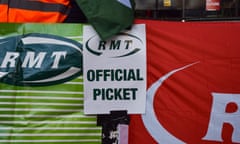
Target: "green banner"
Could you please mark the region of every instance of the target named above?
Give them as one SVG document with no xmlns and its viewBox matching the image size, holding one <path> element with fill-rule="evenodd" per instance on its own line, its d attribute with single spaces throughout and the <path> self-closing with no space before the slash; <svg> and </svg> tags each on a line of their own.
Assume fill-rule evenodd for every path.
<svg viewBox="0 0 240 144">
<path fill-rule="evenodd" d="M 18 143 L 45 144 L 97 144 L 101 143 L 101 128 L 96 126 L 96 116 L 87 116 L 83 114 L 83 87 L 81 43 L 82 43 L 82 29 L 83 25 L 79 24 L 0 24 L 0 47 L 1 51 L 0 66 L 0 144 L 20 144 Z"/>
</svg>

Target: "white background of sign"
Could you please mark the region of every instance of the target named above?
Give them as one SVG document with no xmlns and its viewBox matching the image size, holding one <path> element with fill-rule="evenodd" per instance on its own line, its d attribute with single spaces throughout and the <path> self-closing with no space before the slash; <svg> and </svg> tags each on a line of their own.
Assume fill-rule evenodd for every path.
<svg viewBox="0 0 240 144">
<path fill-rule="evenodd" d="M 88 25 L 84 26 L 83 37 L 84 48 L 83 52 L 84 62 L 84 111 L 85 114 L 107 114 L 111 112 L 109 111 L 127 110 L 129 114 L 140 114 L 145 113 L 146 93 L 146 39 L 145 24 L 136 24 L 132 26 L 131 30 L 123 31 L 123 32 L 128 34 L 120 35 L 116 36 L 108 40 L 105 46 L 105 50 L 99 50 L 99 45 L 100 39 L 97 35 L 95 31 L 92 27 Z M 124 81 L 125 80 L 117 81 L 112 81 L 111 76 L 107 77 L 107 80 L 103 80 L 103 76 L 99 81 L 93 80 L 92 73 L 89 72 L 92 70 L 94 71 L 99 70 L 106 70 L 104 69 L 119 70 L 126 70 L 128 73 L 131 68 L 134 75 L 138 75 L 138 80 L 134 80 Z M 129 100 L 102 100 L 102 93 L 97 96 L 95 94 L 96 100 L 94 100 L 94 96 L 93 92 L 95 88 L 96 90 L 102 89 L 107 89 L 122 88 L 126 89 L 130 88 L 137 89 L 136 91 L 128 91 L 129 95 L 128 94 Z M 119 49 L 111 50 L 109 48 L 111 41 L 116 42 L 118 41 L 120 45 Z M 134 101 L 132 97 L 134 92 L 136 93 L 136 98 Z M 101 53 L 101 55 L 95 55 L 91 50 L 98 53 Z M 87 79 L 87 74 L 91 74 L 91 78 Z M 128 44 L 128 40 L 133 41 Z M 111 98 L 112 93 L 109 93 Z"/>
</svg>

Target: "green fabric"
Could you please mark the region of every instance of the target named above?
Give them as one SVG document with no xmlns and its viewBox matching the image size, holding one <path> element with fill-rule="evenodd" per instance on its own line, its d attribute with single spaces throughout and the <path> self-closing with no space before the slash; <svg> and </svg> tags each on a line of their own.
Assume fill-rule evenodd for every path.
<svg viewBox="0 0 240 144">
<path fill-rule="evenodd" d="M 71 81 L 61 84 L 49 86 L 36 87 L 16 86 L 0 83 L 0 144 L 101 144 L 101 127 L 96 127 L 96 117 L 84 115 L 83 110 L 83 102 L 84 98 L 83 93 L 83 76 L 79 76 L 79 77 Z M 41 33 L 58 35 L 81 42 L 82 42 L 82 29 L 83 25 L 79 24 L 0 24 L 0 38 L 22 34 L 32 33 L 36 32 Z"/>
<path fill-rule="evenodd" d="M 77 3 L 87 18 L 90 25 L 91 24 L 92 25 L 102 40 L 105 40 L 125 29 L 130 27 L 133 23 L 134 19 L 134 8 L 135 4 L 133 0 L 130 0 L 132 7 L 133 8 L 130 8 L 122 4 L 116 0 L 76 0 Z"/>
</svg>

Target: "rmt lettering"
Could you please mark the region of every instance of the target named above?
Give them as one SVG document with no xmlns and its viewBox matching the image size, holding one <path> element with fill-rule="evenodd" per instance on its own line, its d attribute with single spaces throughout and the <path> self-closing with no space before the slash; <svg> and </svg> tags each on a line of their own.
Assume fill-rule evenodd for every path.
<svg viewBox="0 0 240 144">
<path fill-rule="evenodd" d="M 39 52 L 39 53 L 28 51 L 26 54 L 24 59 L 22 63 L 22 67 L 25 68 L 41 68 L 42 64 L 45 59 L 53 59 L 53 63 L 51 67 L 53 69 L 57 69 L 59 65 L 60 61 L 60 60 L 65 58 L 67 53 L 66 51 L 59 51 L 53 52 L 49 58 L 45 58 L 47 57 L 47 52 Z M 16 66 L 16 62 L 18 59 L 20 55 L 20 53 L 16 52 L 6 52 L 6 54 L 4 58 L 0 67 L 2 68 L 6 68 L 8 67 L 13 68 Z"/>
</svg>

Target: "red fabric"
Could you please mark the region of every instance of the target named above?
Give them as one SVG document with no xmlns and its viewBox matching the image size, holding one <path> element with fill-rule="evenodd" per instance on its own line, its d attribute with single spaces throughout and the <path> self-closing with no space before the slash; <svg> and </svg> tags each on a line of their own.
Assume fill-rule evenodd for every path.
<svg viewBox="0 0 240 144">
<path fill-rule="evenodd" d="M 212 92 L 223 93 L 227 93 L 240 94 L 240 80 L 239 76 L 240 72 L 240 41 L 238 36 L 240 31 L 240 23 L 232 22 L 211 22 L 207 23 L 189 22 L 166 22 L 146 20 L 137 20 L 136 23 L 142 23 L 146 24 L 147 38 L 147 84 L 148 88 L 161 77 L 172 71 L 190 64 L 196 63 L 189 67 L 175 73 L 165 80 L 162 85 L 156 92 L 154 100 L 154 111 L 159 122 L 166 130 L 176 138 L 188 144 L 233 144 L 232 139 L 233 127 L 227 123 L 223 124 L 222 133 L 223 142 L 218 141 L 202 140 L 207 133 L 213 101 Z M 155 144 L 157 142 L 147 130 L 140 115 L 132 115 L 129 130 L 129 144 Z M 227 107 L 229 112 L 234 111 L 240 107 L 233 103 Z"/>
</svg>

